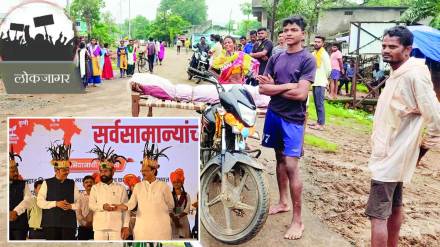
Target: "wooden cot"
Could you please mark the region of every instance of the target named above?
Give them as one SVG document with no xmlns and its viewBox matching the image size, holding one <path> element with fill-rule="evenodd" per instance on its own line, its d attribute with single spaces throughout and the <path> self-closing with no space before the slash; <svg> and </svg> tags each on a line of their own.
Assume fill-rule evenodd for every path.
<svg viewBox="0 0 440 247">
<path fill-rule="evenodd" d="M 137 92 L 133 91 L 131 96 L 132 100 L 132 117 L 138 117 L 140 113 L 141 107 L 147 107 L 148 109 L 147 116 L 152 118 L 153 114 L 153 107 L 166 108 L 172 108 L 190 110 L 202 110 L 208 107 L 206 103 L 181 102 L 168 100 L 163 100 L 152 97 L 147 95 L 143 95 Z M 257 115 L 260 117 L 264 117 L 266 113 L 266 108 L 257 108 Z"/>
</svg>

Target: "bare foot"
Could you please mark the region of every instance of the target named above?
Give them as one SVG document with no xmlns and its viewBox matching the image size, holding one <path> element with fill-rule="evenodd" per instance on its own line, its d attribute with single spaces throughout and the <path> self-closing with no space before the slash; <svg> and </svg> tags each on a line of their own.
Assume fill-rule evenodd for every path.
<svg viewBox="0 0 440 247">
<path fill-rule="evenodd" d="M 304 230 L 304 225 L 301 223 L 296 223 L 292 222 L 292 223 L 284 236 L 285 239 L 293 240 L 301 238 Z"/>
<path fill-rule="evenodd" d="M 290 211 L 290 207 L 288 205 L 284 204 L 277 204 L 272 206 L 271 206 L 269 210 L 269 215 L 273 215 L 279 213 L 287 212 Z"/>
<path fill-rule="evenodd" d="M 310 130 L 311 129 L 322 131 L 324 130 L 324 126 L 322 125 L 316 124 L 318 125 L 309 126 Z"/>
</svg>

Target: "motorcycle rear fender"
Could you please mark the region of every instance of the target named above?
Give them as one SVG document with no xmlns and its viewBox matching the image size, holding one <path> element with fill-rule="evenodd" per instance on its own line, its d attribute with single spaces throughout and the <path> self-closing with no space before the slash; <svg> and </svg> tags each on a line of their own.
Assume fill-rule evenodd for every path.
<svg viewBox="0 0 440 247">
<path fill-rule="evenodd" d="M 225 156 L 225 160 L 223 172 L 226 173 L 230 171 L 237 163 L 242 163 L 250 166 L 258 170 L 265 170 L 265 168 L 254 159 L 248 155 L 243 153 L 235 152 L 236 153 L 226 152 Z M 220 166 L 221 162 L 221 154 L 218 154 L 218 155 L 212 158 L 206 165 L 203 169 L 201 173 L 202 177 L 204 173 L 210 167 L 214 165 L 216 165 Z"/>
</svg>

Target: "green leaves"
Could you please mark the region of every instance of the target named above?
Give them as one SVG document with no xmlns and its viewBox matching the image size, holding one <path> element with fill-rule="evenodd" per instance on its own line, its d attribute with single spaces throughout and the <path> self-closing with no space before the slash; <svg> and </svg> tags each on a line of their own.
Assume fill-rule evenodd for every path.
<svg viewBox="0 0 440 247">
<path fill-rule="evenodd" d="M 440 0 L 412 0 L 410 6 L 404 13 L 401 17 L 401 20 L 410 23 L 408 24 L 413 24 L 423 19 L 431 17 L 433 18 L 430 23 L 431 26 L 435 28 L 440 29 Z"/>
<path fill-rule="evenodd" d="M 100 42 L 101 45 L 105 43 L 113 44 L 118 38 L 118 36 L 119 30 L 110 13 L 108 12 L 107 12 L 102 14 L 101 19 L 100 21 L 94 24 L 93 23 L 92 32 L 92 37 L 93 37 L 97 38 Z"/>
<path fill-rule="evenodd" d="M 70 15 L 77 19 L 81 19 L 87 23 L 89 33 L 91 32 L 92 26 L 100 21 L 100 10 L 104 8 L 105 5 L 104 0 L 73 0 L 71 5 L 70 6 Z"/>
<path fill-rule="evenodd" d="M 156 13 L 161 13 L 172 12 L 168 14 L 177 15 L 181 17 L 191 25 L 199 25 L 204 23 L 207 19 L 207 8 L 205 0 L 161 0 L 160 5 Z"/>
</svg>

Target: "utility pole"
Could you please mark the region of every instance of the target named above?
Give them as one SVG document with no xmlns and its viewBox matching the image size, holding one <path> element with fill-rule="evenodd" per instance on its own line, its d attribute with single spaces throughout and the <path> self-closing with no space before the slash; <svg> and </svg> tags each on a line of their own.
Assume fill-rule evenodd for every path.
<svg viewBox="0 0 440 247">
<path fill-rule="evenodd" d="M 231 21 L 232 9 L 231 7 L 229 18 L 228 32 L 229 36 L 231 32 L 231 23 L 232 25 Z"/>
<path fill-rule="evenodd" d="M 129 14 L 128 27 L 129 29 L 128 34 L 130 40 L 131 38 L 131 0 L 129 0 Z"/>
</svg>

